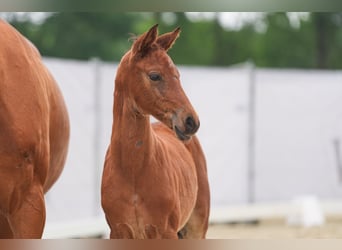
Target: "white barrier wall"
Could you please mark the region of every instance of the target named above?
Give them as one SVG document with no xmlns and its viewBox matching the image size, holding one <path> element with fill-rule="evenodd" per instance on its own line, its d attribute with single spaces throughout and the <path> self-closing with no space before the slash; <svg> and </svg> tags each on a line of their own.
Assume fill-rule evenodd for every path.
<svg viewBox="0 0 342 250">
<path fill-rule="evenodd" d="M 94 145 L 95 121 L 94 96 L 94 74 L 93 65 L 87 62 L 83 63 L 72 61 L 63 60 L 45 59 L 45 63 L 58 82 L 65 99 L 69 114 L 71 126 L 71 131 L 68 158 L 63 172 L 60 178 L 46 196 L 47 204 L 47 222 L 65 220 L 65 221 L 84 218 L 99 213 L 98 205 L 95 202 L 95 196 L 98 191 L 95 187 Z"/>
<path fill-rule="evenodd" d="M 256 178 L 255 195 L 257 201 L 269 201 L 282 199 L 284 200 L 291 199 L 296 195 L 315 195 L 323 199 L 337 199 L 342 197 L 342 184 L 339 174 L 339 158 L 333 141 L 341 141 L 342 137 L 342 71 L 308 71 L 290 70 L 286 71 L 258 70 L 256 81 L 256 158 Z"/>
<path fill-rule="evenodd" d="M 229 203 L 242 203 L 246 202 L 247 184 L 246 171 L 247 157 L 247 141 L 248 87 L 249 73 L 247 69 L 202 68 L 180 67 L 181 79 L 184 89 L 200 117 L 201 125 L 198 134 L 204 151 L 206 155 L 210 186 L 212 204 L 219 205 L 223 205 Z"/>
<path fill-rule="evenodd" d="M 253 192 L 256 201 L 273 201 L 286 200 L 302 194 L 315 194 L 323 198 L 339 198 L 342 190 L 339 180 L 336 162 L 338 158 L 332 140 L 341 139 L 342 111 L 342 72 L 255 70 L 255 77 L 251 78 L 251 71 L 247 68 L 219 68 L 179 67 L 184 88 L 200 117 L 201 125 L 198 135 L 206 153 L 213 208 L 223 205 L 247 203 L 249 192 Z M 69 111 L 71 123 L 71 137 L 69 154 L 64 172 L 59 180 L 47 195 L 47 223 L 75 220 L 103 215 L 100 205 L 100 181 L 105 153 L 109 142 L 111 130 L 114 80 L 117 65 L 94 61 L 86 62 L 45 58 L 44 61 L 58 82 L 64 95 Z M 254 131 L 255 143 L 252 148 L 255 158 L 253 163 L 255 174 L 253 185 L 249 187 L 248 176 L 250 169 L 249 160 L 249 131 Z M 255 88 L 255 126 L 250 130 L 250 118 L 249 107 L 251 96 L 250 87 L 252 83 Z"/>
</svg>

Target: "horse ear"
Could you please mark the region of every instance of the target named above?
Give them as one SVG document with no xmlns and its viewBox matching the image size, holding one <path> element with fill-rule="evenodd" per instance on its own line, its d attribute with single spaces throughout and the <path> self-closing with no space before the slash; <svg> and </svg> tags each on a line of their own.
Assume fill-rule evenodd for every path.
<svg viewBox="0 0 342 250">
<path fill-rule="evenodd" d="M 149 50 L 151 46 L 155 41 L 157 39 L 158 33 L 158 29 L 157 31 L 158 25 L 159 24 L 157 24 L 152 27 L 151 27 L 149 31 L 146 32 L 137 39 L 134 43 L 132 49 L 133 55 L 139 55 L 143 57 Z"/>
<path fill-rule="evenodd" d="M 171 48 L 175 41 L 178 37 L 181 31 L 180 26 L 173 31 L 162 35 L 157 38 L 157 42 L 161 47 L 167 51 Z"/>
</svg>

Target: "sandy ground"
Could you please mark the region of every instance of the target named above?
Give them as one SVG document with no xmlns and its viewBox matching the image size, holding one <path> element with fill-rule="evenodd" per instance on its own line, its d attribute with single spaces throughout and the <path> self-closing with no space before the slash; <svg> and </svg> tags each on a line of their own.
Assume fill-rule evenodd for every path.
<svg viewBox="0 0 342 250">
<path fill-rule="evenodd" d="M 220 224 L 210 225 L 207 234 L 207 239 L 283 239 L 304 238 L 319 239 L 323 238 L 332 239 L 342 239 L 342 217 L 337 217 L 333 218 L 327 218 L 325 225 L 306 228 L 298 226 L 292 226 L 286 225 L 285 220 L 277 219 L 265 221 L 261 221 L 257 223 L 252 223 Z"/>
</svg>

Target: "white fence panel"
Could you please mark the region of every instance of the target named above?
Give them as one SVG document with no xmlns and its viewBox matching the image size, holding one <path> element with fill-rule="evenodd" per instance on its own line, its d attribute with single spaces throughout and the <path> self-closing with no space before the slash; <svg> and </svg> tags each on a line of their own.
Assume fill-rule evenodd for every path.
<svg viewBox="0 0 342 250">
<path fill-rule="evenodd" d="M 246 168 L 247 160 L 247 129 L 248 101 L 248 90 L 249 70 L 243 69 L 180 67 L 181 79 L 184 89 L 193 105 L 199 115 L 201 124 L 198 134 L 200 140 L 207 159 L 208 172 L 211 191 L 211 203 L 215 206 L 226 204 L 246 202 L 247 186 Z"/>
<path fill-rule="evenodd" d="M 68 156 L 64 170 L 60 178 L 51 189 L 46 196 L 47 204 L 47 221 L 74 220 L 92 216 L 97 213 L 96 209 L 100 205 L 95 203 L 95 193 L 100 191 L 95 189 L 94 169 L 94 142 L 95 124 L 94 99 L 93 95 L 95 86 L 94 83 L 94 68 L 91 62 L 87 62 L 81 63 L 77 61 L 50 59 L 43 60 L 54 76 L 58 83 L 64 96 L 69 113 L 71 128 L 71 133 Z"/>
<path fill-rule="evenodd" d="M 270 70 L 257 70 L 256 104 L 256 185 L 255 189 L 257 201 L 287 200 L 299 195 L 313 194 L 324 199 L 329 199 L 342 197 L 342 185 L 339 181 L 338 165 L 336 151 L 334 147 L 334 140 L 342 141 L 342 73 L 330 71 L 312 71 L 284 70 L 280 71 Z"/>
</svg>

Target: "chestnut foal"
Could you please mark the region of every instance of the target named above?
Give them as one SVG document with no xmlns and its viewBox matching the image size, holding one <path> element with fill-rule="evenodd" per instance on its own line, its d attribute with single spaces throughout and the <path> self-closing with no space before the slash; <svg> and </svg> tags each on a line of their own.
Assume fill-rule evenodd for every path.
<svg viewBox="0 0 342 250">
<path fill-rule="evenodd" d="M 118 68 L 115 81 L 114 102 L 114 119 L 111 140 L 106 156 L 102 182 L 102 206 L 111 230 L 110 238 L 205 238 L 208 225 L 209 207 L 209 189 L 205 158 L 198 140 L 194 135 L 199 127 L 199 120 L 197 115 L 180 85 L 179 72 L 167 54 L 168 49 L 172 46 L 180 32 L 179 28 L 158 37 L 156 24 L 135 41 L 131 49 L 123 57 Z M 162 122 L 150 125 L 150 114 Z"/>
</svg>

